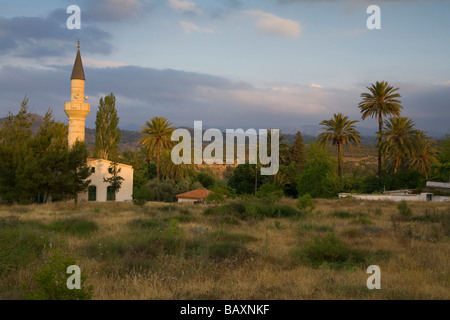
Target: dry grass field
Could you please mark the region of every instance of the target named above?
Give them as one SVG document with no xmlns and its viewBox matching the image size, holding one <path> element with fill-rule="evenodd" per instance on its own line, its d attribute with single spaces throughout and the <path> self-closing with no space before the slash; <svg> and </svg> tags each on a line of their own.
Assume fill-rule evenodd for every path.
<svg viewBox="0 0 450 320">
<path fill-rule="evenodd" d="M 407 203 L 413 214 L 408 217 L 400 215 L 395 202 L 363 202 L 350 199 L 330 200 L 315 200 L 316 208 L 311 212 L 300 212 L 295 209 L 295 200 L 285 199 L 277 204 L 278 216 L 264 217 L 254 212 L 262 212 L 271 206 L 254 203 L 243 212 L 238 205 L 202 205 L 149 203 L 142 207 L 127 203 L 81 204 L 77 206 L 61 203 L 27 206 L 0 206 L 0 299 L 26 299 L 30 292 L 38 290 L 35 274 L 47 265 L 57 251 L 73 258 L 87 280 L 82 284 L 86 288 L 92 286 L 92 299 L 192 299 L 196 300 L 263 299 L 450 299 L 450 205 L 442 203 Z M 369 265 L 378 265 L 381 270 L 381 290 L 370 290 L 365 286 L 369 275 L 365 272 Z"/>
</svg>

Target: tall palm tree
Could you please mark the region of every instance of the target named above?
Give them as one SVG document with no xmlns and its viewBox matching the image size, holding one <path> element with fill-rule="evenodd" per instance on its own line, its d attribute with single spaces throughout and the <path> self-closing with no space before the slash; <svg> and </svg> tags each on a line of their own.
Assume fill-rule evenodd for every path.
<svg viewBox="0 0 450 320">
<path fill-rule="evenodd" d="M 411 161 L 411 167 L 417 169 L 420 173 L 424 174 L 427 179 L 430 173 L 431 173 L 431 169 L 432 165 L 438 162 L 437 155 L 436 141 L 434 141 L 422 131 L 419 131 L 418 136 L 418 141 L 414 155 Z"/>
<path fill-rule="evenodd" d="M 408 158 L 413 158 L 419 142 L 419 131 L 414 128 L 414 123 L 411 119 L 404 117 L 396 117 L 385 120 L 385 128 L 381 133 L 379 137 L 380 143 L 380 149 L 382 154 L 392 159 L 393 163 L 393 173 L 396 174 L 400 165 L 402 164 L 402 161 Z"/>
<path fill-rule="evenodd" d="M 158 183 L 160 180 L 160 157 L 161 153 L 164 149 L 168 148 L 174 144 L 171 140 L 171 136 L 174 130 L 173 123 L 168 121 L 165 117 L 154 117 L 149 120 L 151 121 L 146 121 L 145 126 L 141 128 L 142 138 L 138 141 L 149 150 L 149 158 L 153 157 L 156 159 L 157 179 Z"/>
<path fill-rule="evenodd" d="M 358 105 L 362 114 L 362 120 L 363 120 L 370 116 L 378 119 L 379 128 L 378 133 L 379 138 L 383 128 L 383 117 L 392 116 L 400 116 L 400 112 L 403 107 L 398 99 L 402 96 L 397 92 L 400 88 L 394 88 L 384 81 L 380 82 L 377 82 L 370 87 L 366 87 L 370 92 L 361 94 L 362 101 Z M 382 153 L 380 147 L 380 142 L 378 139 L 378 176 L 381 177 Z"/>
<path fill-rule="evenodd" d="M 323 126 L 325 131 L 318 136 L 318 140 L 320 144 L 324 145 L 331 142 L 333 145 L 337 145 L 338 149 L 338 175 L 341 179 L 342 175 L 343 151 L 343 145 L 349 145 L 358 146 L 361 139 L 360 132 L 355 128 L 355 124 L 358 120 L 350 121 L 347 116 L 345 116 L 341 113 L 337 113 L 339 114 L 334 114 L 333 118 L 329 120 L 324 120 L 319 124 Z"/>
</svg>

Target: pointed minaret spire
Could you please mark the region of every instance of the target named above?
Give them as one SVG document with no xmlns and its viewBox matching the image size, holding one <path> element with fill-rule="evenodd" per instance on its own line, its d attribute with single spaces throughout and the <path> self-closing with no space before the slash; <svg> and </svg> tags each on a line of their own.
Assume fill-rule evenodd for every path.
<svg viewBox="0 0 450 320">
<path fill-rule="evenodd" d="M 80 49 L 80 42 L 78 39 L 77 46 L 78 50 L 73 69 L 71 77 L 71 80 L 75 79 L 84 80 L 85 80 L 85 78 L 83 66 L 81 58 Z"/>
<path fill-rule="evenodd" d="M 65 102 L 64 109 L 68 117 L 69 122 L 68 129 L 68 138 L 69 148 L 71 148 L 76 141 L 85 141 L 85 119 L 90 111 L 90 105 L 84 101 L 88 99 L 84 96 L 85 86 L 85 77 L 81 57 L 79 40 L 76 47 L 78 48 L 71 78 L 71 98 L 70 102 Z"/>
</svg>

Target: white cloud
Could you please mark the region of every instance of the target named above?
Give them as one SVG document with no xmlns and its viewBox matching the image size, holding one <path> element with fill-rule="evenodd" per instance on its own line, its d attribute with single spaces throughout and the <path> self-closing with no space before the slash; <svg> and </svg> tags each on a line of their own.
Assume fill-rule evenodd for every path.
<svg viewBox="0 0 450 320">
<path fill-rule="evenodd" d="M 202 28 L 193 23 L 184 21 L 180 21 L 179 24 L 184 30 L 186 33 L 190 34 L 193 32 L 214 33 L 212 32 L 215 32 L 211 29 L 207 28 Z"/>
<path fill-rule="evenodd" d="M 202 12 L 202 10 L 198 8 L 194 2 L 185 1 L 175 0 L 169 0 L 169 6 L 173 9 L 178 10 L 184 12 L 189 12 L 199 14 L 203 13 Z"/>
<path fill-rule="evenodd" d="M 322 88 L 323 86 L 319 84 L 313 83 L 310 85 L 310 88 Z"/>
<path fill-rule="evenodd" d="M 282 18 L 272 14 L 258 10 L 247 11 L 248 14 L 257 18 L 257 29 L 260 34 L 269 35 L 281 36 L 287 38 L 294 38 L 299 36 L 301 32 L 302 28 L 298 22 L 291 20 Z"/>
</svg>

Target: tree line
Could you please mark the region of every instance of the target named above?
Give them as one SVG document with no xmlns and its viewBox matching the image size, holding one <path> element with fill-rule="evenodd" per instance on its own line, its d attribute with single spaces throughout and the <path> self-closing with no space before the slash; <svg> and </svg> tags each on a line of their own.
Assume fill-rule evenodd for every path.
<svg viewBox="0 0 450 320">
<path fill-rule="evenodd" d="M 96 116 L 96 142 L 91 156 L 112 161 L 113 165 L 111 177 L 103 179 L 118 192 L 123 180 L 117 167 L 118 162 L 132 165 L 134 169 L 134 182 L 133 197 L 144 202 L 149 200 L 174 201 L 176 194 L 202 187 L 211 189 L 216 194 L 229 197 L 246 194 L 261 197 L 298 197 L 308 194 L 314 197 L 334 197 L 340 192 L 381 192 L 386 189 L 413 188 L 423 188 L 427 178 L 447 182 L 450 178 L 450 136 L 446 137 L 439 145 L 423 131 L 416 129 L 413 121 L 401 115 L 402 106 L 398 89 L 383 81 L 372 84 L 362 95 L 358 105 L 362 120 L 371 117 L 377 119 L 379 125 L 377 135 L 377 172 L 362 172 L 361 167 L 349 172 L 344 172 L 343 146 L 358 148 L 362 138 L 356 127 L 356 121 L 341 113 L 334 114 L 332 118 L 320 122 L 323 132 L 317 137 L 317 141 L 305 145 L 301 131 L 297 132 L 293 143 L 289 144 L 282 131 L 279 136 L 280 164 L 279 172 L 273 176 L 263 176 L 259 174 L 261 164 L 243 164 L 236 167 L 227 166 L 221 177 L 209 169 L 190 164 L 175 165 L 171 160 L 172 134 L 176 127 L 165 117 L 151 117 L 141 128 L 140 148 L 135 151 L 119 152 L 118 144 L 121 137 L 114 93 L 101 98 Z M 35 201 L 38 195 L 43 202 L 50 200 L 76 199 L 78 194 L 86 190 L 89 184 L 89 169 L 85 161 L 89 153 L 84 143 L 79 142 L 69 149 L 67 143 L 67 125 L 54 120 L 51 110 L 47 112 L 38 132 L 33 136 L 30 129 L 32 121 L 28 108 L 28 98 L 25 97 L 17 114 L 9 114 L 0 131 L 0 196 L 9 203 L 27 203 Z M 337 158 L 331 154 L 328 145 L 337 148 Z M 268 147 L 272 137 L 268 134 Z"/>
</svg>

